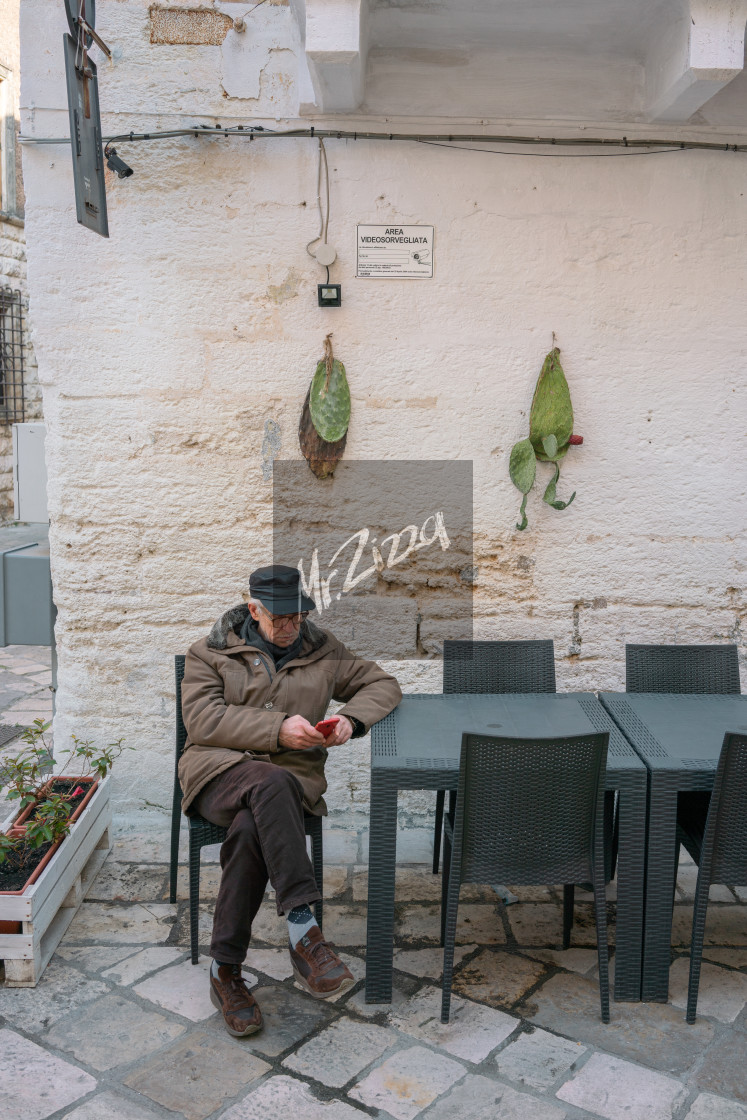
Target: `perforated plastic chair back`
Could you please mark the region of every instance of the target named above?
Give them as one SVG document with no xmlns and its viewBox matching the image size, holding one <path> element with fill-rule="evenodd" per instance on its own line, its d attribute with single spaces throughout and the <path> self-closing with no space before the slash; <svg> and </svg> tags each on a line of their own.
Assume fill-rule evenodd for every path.
<svg viewBox="0 0 747 1120">
<path fill-rule="evenodd" d="M 463 740 L 454 837 L 455 851 L 461 831 L 461 878 L 463 882 L 504 882 L 521 884 L 578 883 L 594 879 L 595 851 L 601 856 L 604 781 L 609 734 L 605 732 L 548 740 L 512 739 L 465 734 Z"/>
<path fill-rule="evenodd" d="M 443 693 L 552 693 L 556 690 L 553 640 L 487 641 L 446 640 L 443 646 Z"/>
<path fill-rule="evenodd" d="M 649 645 L 627 644 L 626 649 L 626 692 L 740 694 L 740 681 L 737 646 L 732 644 L 704 645 Z"/>
</svg>

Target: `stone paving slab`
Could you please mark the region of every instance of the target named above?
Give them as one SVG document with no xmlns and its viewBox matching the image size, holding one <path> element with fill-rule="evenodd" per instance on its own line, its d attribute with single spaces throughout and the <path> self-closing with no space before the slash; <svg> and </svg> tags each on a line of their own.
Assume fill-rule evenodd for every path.
<svg viewBox="0 0 747 1120">
<path fill-rule="evenodd" d="M 513 953 L 497 950 L 484 949 L 460 969 L 453 982 L 453 990 L 459 994 L 496 1007 L 511 1007 L 548 972 L 543 964 Z"/>
<path fill-rule="evenodd" d="M 747 948 L 743 949 L 737 948 L 722 948 L 705 946 L 703 950 L 703 956 L 704 958 L 734 969 L 747 969 Z"/>
<path fill-rule="evenodd" d="M 747 976 L 720 967 L 703 960 L 701 964 L 697 1011 L 698 1016 L 712 1017 L 722 1022 L 734 1022 L 747 1003 Z M 673 1006 L 685 1009 L 687 1005 L 690 963 L 689 956 L 675 960 L 670 969 L 670 1001 Z"/>
<path fill-rule="evenodd" d="M 629 1120 L 633 1115 L 639 1120 L 671 1120 L 677 1108 L 686 1099 L 686 1091 L 678 1080 L 609 1055 L 594 1053 L 576 1074 L 556 1092 L 558 1098 L 609 1120 Z"/>
<path fill-rule="evenodd" d="M 521 1033 L 516 1040 L 511 1042 L 496 1055 L 495 1060 L 497 1071 L 500 1076 L 541 1091 L 549 1088 L 562 1076 L 566 1075 L 589 1051 L 581 1044 L 537 1028 L 533 1031 Z"/>
<path fill-rule="evenodd" d="M 747 1106 L 736 1103 L 710 1093 L 700 1093 L 685 1116 L 685 1120 L 747 1120 Z"/>
<path fill-rule="evenodd" d="M 102 1072 L 147 1056 L 185 1032 L 185 1027 L 168 1020 L 161 1014 L 144 1009 L 137 1004 L 118 995 L 112 994 L 97 1000 L 58 1022 L 45 1037 L 46 1042 L 57 1049 L 68 1052 L 80 1061 Z"/>
<path fill-rule="evenodd" d="M 583 975 L 589 975 L 597 968 L 598 962 L 597 950 L 577 947 L 566 950 L 540 949 L 531 948 L 527 953 L 531 957 L 573 972 Z"/>
<path fill-rule="evenodd" d="M 703 1064 L 694 1077 L 695 1083 L 700 1087 L 720 1095 L 734 1098 L 747 1104 L 747 1032 L 737 1028 L 719 1038 L 710 1049 Z M 699 1017 L 694 1027 L 701 1022 Z"/>
<path fill-rule="evenodd" d="M 86 978 L 76 969 L 59 960 L 53 959 L 35 988 L 2 988 L 0 1013 L 7 1021 L 28 1033 L 40 1033 L 74 1010 L 110 991 L 110 987 L 100 981 Z"/>
<path fill-rule="evenodd" d="M 483 944 L 505 944 L 506 937 L 497 902 L 492 904 L 475 903 L 459 904 L 456 933 L 456 944 L 465 944 L 476 942 Z M 395 937 L 405 945 L 415 942 L 440 943 L 440 905 L 431 904 L 421 905 L 407 904 L 399 907 L 395 923 Z"/>
<path fill-rule="evenodd" d="M 163 968 L 147 979 L 134 986 L 133 991 L 142 998 L 160 1007 L 197 1023 L 217 1014 L 210 998 L 209 974 L 211 959 L 203 956 L 195 966 L 188 960 Z M 257 985 L 257 976 L 244 972 L 244 978 L 250 987 Z"/>
<path fill-rule="evenodd" d="M 396 1032 L 370 1023 L 355 1023 L 348 1020 L 340 1020 L 332 1024 L 285 1059 L 282 1065 L 289 1070 L 314 1079 L 329 1087 L 339 1089 L 399 1041 Z"/>
<path fill-rule="evenodd" d="M 119 901 L 136 902 L 146 900 L 160 901 L 167 892 L 168 867 L 159 865 L 123 863 L 116 862 L 110 856 L 103 865 L 89 891 L 87 897 L 87 901 Z"/>
<path fill-rule="evenodd" d="M 541 989 L 530 996 L 525 1007 L 519 1009 L 526 1018 L 549 1030 L 616 1055 L 668 1072 L 685 1073 L 714 1040 L 714 1025 L 701 1017 L 693 1026 L 684 1024 L 682 1011 L 669 1005 L 654 1003 L 611 1003 L 610 1024 L 601 1023 L 598 982 L 568 973 L 559 973 L 548 980 Z"/>
<path fill-rule="evenodd" d="M 116 946 L 91 944 L 82 946 L 70 945 L 63 941 L 55 952 L 55 959 L 62 959 L 75 964 L 88 972 L 97 972 L 108 968 L 137 953 L 139 949 L 136 945 Z"/>
<path fill-rule="evenodd" d="M 439 947 L 413 950 L 394 948 L 393 968 L 415 976 L 440 981 L 443 970 L 443 949 Z M 474 943 L 455 947 L 454 956 L 454 967 L 457 968 L 465 957 L 477 950 L 478 944 Z"/>
<path fill-rule="evenodd" d="M 348 1096 L 371 1108 L 382 1109 L 397 1120 L 412 1120 L 426 1107 L 466 1074 L 465 1066 L 423 1047 L 413 1047 L 394 1053 L 349 1090 Z"/>
<path fill-rule="evenodd" d="M 66 944 L 84 941 L 98 941 L 119 944 L 156 943 L 165 941 L 171 933 L 176 915 L 176 907 L 168 904 L 158 903 L 124 905 L 113 903 L 84 902 L 70 926 L 64 939 Z"/>
<path fill-rule="evenodd" d="M 565 1109 L 549 1101 L 541 1100 L 479 1075 L 470 1074 L 454 1086 L 449 1093 L 423 1114 L 423 1120 L 497 1120 L 562 1120 L 567 1114 Z"/>
<path fill-rule="evenodd" d="M 364 1114 L 360 1110 L 338 1100 L 321 1101 L 314 1096 L 310 1088 L 302 1082 L 280 1074 L 267 1079 L 253 1092 L 222 1114 L 220 1120 L 362 1120 Z"/>
<path fill-rule="evenodd" d="M 202 1120 L 235 1097 L 253 1081 L 269 1071 L 271 1067 L 227 1035 L 220 1037 L 198 1030 L 182 1038 L 140 1065 L 124 1079 L 124 1084 L 188 1120 Z"/>
<path fill-rule="evenodd" d="M 245 1048 L 268 1058 L 275 1058 L 303 1041 L 313 1032 L 330 1021 L 333 1014 L 326 1001 L 317 1001 L 310 997 L 299 995 L 296 991 L 277 986 L 258 987 L 252 992 L 262 1011 L 264 1025 L 261 1031 L 243 1040 Z M 223 1031 L 222 1018 L 218 1017 L 215 1022 L 219 1030 Z"/>
<path fill-rule="evenodd" d="M 50 1053 L 35 1043 L 8 1029 L 0 1029 L 0 1053 L 2 1057 L 2 1075 L 0 1079 L 0 1115 L 9 1120 L 42 1120 L 94 1090 L 97 1083 L 94 1077 Z"/>
<path fill-rule="evenodd" d="M 430 1043 L 457 1057 L 476 1063 L 481 1062 L 520 1025 L 520 1020 L 495 1009 L 452 995 L 449 1024 L 440 1022 L 441 1004 L 441 992 L 440 988 L 426 987 L 395 1011 L 391 1012 L 389 1018 L 391 1025 L 414 1038 Z"/>
<path fill-rule="evenodd" d="M 184 955 L 182 949 L 158 946 L 145 948 L 126 958 L 113 966 L 106 969 L 102 972 L 102 978 L 112 983 L 124 986 L 131 985 L 143 977 L 176 961 Z"/>
<path fill-rule="evenodd" d="M 160 1120 L 159 1116 L 150 1109 L 133 1102 L 119 1093 L 107 1091 L 90 1098 L 70 1112 L 65 1113 L 64 1120 Z"/>
<path fill-rule="evenodd" d="M 704 945 L 731 946 L 740 947 L 747 946 L 747 906 L 735 904 L 733 905 L 710 905 L 707 912 L 704 940 Z M 673 913 L 672 932 L 672 946 L 689 946 L 691 942 L 692 924 L 692 906 L 675 905 Z"/>
<path fill-rule="evenodd" d="M 281 982 L 294 974 L 287 949 L 259 948 L 251 943 L 247 956 L 246 962 L 249 967 Z"/>
</svg>

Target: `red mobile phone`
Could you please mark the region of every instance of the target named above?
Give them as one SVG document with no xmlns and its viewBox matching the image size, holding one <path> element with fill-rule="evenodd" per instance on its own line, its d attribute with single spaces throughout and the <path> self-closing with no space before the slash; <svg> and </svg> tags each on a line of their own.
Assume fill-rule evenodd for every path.
<svg viewBox="0 0 747 1120">
<path fill-rule="evenodd" d="M 325 738 L 329 736 L 336 725 L 339 721 L 339 717 L 334 717 L 320 721 L 315 725 L 315 729 L 321 733 Z"/>
</svg>

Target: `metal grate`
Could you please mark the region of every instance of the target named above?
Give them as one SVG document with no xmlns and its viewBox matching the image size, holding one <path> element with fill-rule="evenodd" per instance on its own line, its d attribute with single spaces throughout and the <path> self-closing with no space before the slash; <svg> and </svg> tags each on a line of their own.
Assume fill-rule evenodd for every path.
<svg viewBox="0 0 747 1120">
<path fill-rule="evenodd" d="M 0 423 L 24 422 L 24 329 L 22 296 L 20 291 L 7 286 L 0 286 Z"/>
</svg>

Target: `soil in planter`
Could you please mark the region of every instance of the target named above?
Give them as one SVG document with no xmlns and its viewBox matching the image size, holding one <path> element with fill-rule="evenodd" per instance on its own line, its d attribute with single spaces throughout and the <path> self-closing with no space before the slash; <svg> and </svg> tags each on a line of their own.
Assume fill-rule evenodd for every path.
<svg viewBox="0 0 747 1120">
<path fill-rule="evenodd" d="M 51 847 L 51 843 L 47 843 L 36 849 L 30 849 L 25 845 L 21 845 L 21 850 L 9 853 L 4 862 L 0 866 L 0 891 L 17 891 L 22 889 L 29 878 Z"/>
<path fill-rule="evenodd" d="M 70 780 L 62 778 L 58 779 L 53 779 L 51 793 L 64 795 L 65 799 L 71 806 L 70 815 L 72 815 L 77 807 L 83 800 L 90 790 L 92 784 L 88 781 L 82 784 L 79 780 L 74 779 Z M 37 814 L 37 810 L 35 806 L 29 814 L 24 823 L 34 819 Z M 75 797 L 71 795 L 76 788 L 82 791 Z"/>
</svg>

